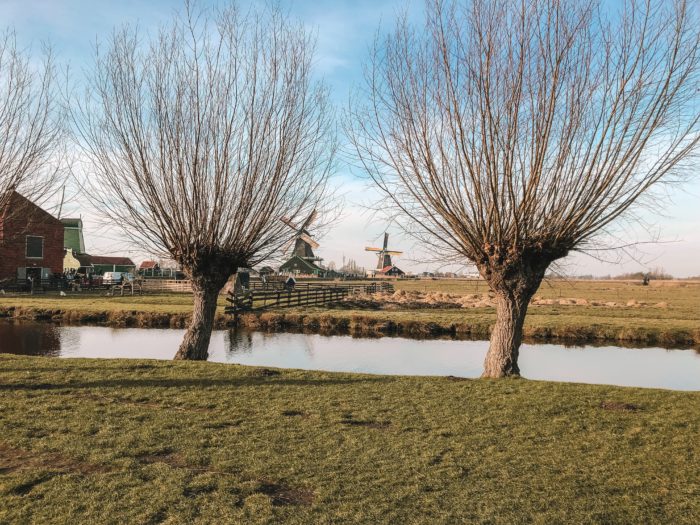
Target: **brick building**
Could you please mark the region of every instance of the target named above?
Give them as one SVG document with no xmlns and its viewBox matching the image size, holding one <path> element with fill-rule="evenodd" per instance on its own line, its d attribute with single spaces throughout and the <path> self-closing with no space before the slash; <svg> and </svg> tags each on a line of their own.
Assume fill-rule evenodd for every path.
<svg viewBox="0 0 700 525">
<path fill-rule="evenodd" d="M 64 226 L 62 222 L 18 193 L 13 193 L 0 213 L 0 280 L 15 279 L 23 281 L 30 277 L 36 280 L 47 280 L 54 274 L 60 274 L 63 270 L 64 246 Z"/>
</svg>

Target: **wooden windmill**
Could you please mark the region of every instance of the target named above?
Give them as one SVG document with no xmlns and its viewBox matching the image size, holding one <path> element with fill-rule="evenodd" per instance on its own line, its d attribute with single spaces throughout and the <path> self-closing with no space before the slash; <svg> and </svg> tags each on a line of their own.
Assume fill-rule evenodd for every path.
<svg viewBox="0 0 700 525">
<path fill-rule="evenodd" d="M 312 238 L 308 229 L 318 215 L 314 209 L 307 218 L 299 225 L 294 224 L 289 218 L 284 217 L 280 220 L 292 229 L 295 233 L 293 240 L 294 246 L 290 255 L 290 259 L 280 267 L 280 271 L 284 272 L 321 275 L 324 271 L 320 264 L 323 259 L 314 255 L 313 249 L 318 248 L 320 244 Z M 284 248 L 284 252 L 288 251 L 293 242 L 291 242 Z"/>
<path fill-rule="evenodd" d="M 293 224 L 289 218 L 284 217 L 280 220 L 296 232 L 294 239 L 294 248 L 292 254 L 302 258 L 315 261 L 321 259 L 314 256 L 313 249 L 319 247 L 319 243 L 312 238 L 308 229 L 315 219 L 318 214 L 314 209 L 304 222 L 299 226 Z M 284 249 L 287 251 L 291 243 Z"/>
<path fill-rule="evenodd" d="M 366 247 L 365 251 L 376 252 L 378 255 L 378 261 L 376 269 L 379 271 L 385 271 L 394 267 L 390 256 L 394 255 L 397 256 L 402 254 L 403 252 L 388 249 L 388 240 L 389 236 L 388 232 L 385 232 L 383 246 L 382 248 L 372 247 Z"/>
</svg>

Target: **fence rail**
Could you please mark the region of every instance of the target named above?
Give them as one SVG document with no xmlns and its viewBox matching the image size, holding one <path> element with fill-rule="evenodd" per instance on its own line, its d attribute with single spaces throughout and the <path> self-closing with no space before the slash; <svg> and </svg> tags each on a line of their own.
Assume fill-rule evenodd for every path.
<svg viewBox="0 0 700 525">
<path fill-rule="evenodd" d="M 293 289 L 286 289 L 275 285 L 261 289 L 255 288 L 236 293 L 229 293 L 227 300 L 230 304 L 225 308 L 226 313 L 235 315 L 246 311 L 263 310 L 269 308 L 286 308 L 306 306 L 319 306 L 341 300 L 347 296 L 362 293 L 373 293 L 381 291 L 391 292 L 394 288 L 393 284 L 384 282 L 374 282 L 367 284 L 356 284 L 348 285 L 338 284 L 304 283 L 295 285 Z"/>
<path fill-rule="evenodd" d="M 192 291 L 190 280 L 178 280 L 156 279 L 144 279 L 142 282 L 142 287 L 145 292 L 184 292 L 191 293 Z"/>
</svg>

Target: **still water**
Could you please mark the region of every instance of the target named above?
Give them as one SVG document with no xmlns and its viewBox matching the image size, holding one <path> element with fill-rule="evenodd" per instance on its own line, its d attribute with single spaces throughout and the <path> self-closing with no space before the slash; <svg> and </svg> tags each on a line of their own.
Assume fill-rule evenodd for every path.
<svg viewBox="0 0 700 525">
<path fill-rule="evenodd" d="M 388 337 L 375 339 L 283 333 L 272 334 L 233 330 L 213 332 L 209 361 L 250 365 L 317 370 L 407 375 L 449 375 L 467 377 L 479 377 L 488 343 L 484 341 L 418 340 Z M 669 350 L 658 348 L 635 349 L 618 347 L 568 347 L 550 344 L 526 345 L 521 348 L 520 364 L 522 376 L 533 379 L 662 388 L 682 390 L 700 390 L 700 353 L 693 350 Z M 83 326 L 58 326 L 46 323 L 18 323 L 0 322 L 0 353 L 65 357 L 172 359 L 183 336 L 183 330 L 165 329 L 114 328 Z"/>
</svg>

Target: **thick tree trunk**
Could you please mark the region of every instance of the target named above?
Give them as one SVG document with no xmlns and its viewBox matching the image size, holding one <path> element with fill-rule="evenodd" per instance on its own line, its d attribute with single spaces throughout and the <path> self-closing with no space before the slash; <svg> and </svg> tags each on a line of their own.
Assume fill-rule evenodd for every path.
<svg viewBox="0 0 700 525">
<path fill-rule="evenodd" d="M 519 376 L 518 356 L 522 338 L 523 327 L 528 305 L 531 295 L 521 296 L 501 292 L 497 294 L 496 299 L 497 319 L 491 335 L 489 348 L 485 359 L 482 377 L 489 378 L 497 378 L 511 376 Z"/>
<path fill-rule="evenodd" d="M 223 285 L 218 287 L 218 282 L 201 282 L 193 281 L 194 307 L 191 320 L 183 340 L 175 357 L 176 360 L 206 360 L 208 356 L 208 350 L 215 317 L 218 295 Z"/>
<path fill-rule="evenodd" d="M 496 249 L 491 246 L 490 257 L 483 260 L 479 270 L 496 297 L 496 321 L 491 335 L 489 348 L 485 359 L 482 377 L 489 378 L 496 378 L 521 375 L 518 363 L 519 350 L 522 339 L 524 323 L 529 303 L 539 287 L 550 262 L 566 255 L 566 250 L 532 250 L 520 253 L 517 247 L 508 249 Z"/>
</svg>

